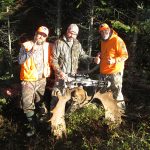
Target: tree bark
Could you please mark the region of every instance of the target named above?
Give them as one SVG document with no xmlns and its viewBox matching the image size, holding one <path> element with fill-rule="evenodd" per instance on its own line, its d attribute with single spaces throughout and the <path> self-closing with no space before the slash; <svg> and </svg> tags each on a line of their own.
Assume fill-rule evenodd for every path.
<svg viewBox="0 0 150 150">
<path fill-rule="evenodd" d="M 57 5 L 57 19 L 56 32 L 58 38 L 61 34 L 61 29 L 60 31 L 61 23 L 61 0 L 58 0 Z"/>
<path fill-rule="evenodd" d="M 8 18 L 7 22 L 8 28 L 8 40 L 9 46 L 8 44 L 9 52 L 10 59 L 9 62 L 10 68 L 9 69 L 10 75 L 13 76 L 12 69 L 12 52 L 11 41 L 10 28 L 10 24 L 9 15 Z M 7 12 L 9 12 L 9 7 L 7 7 Z"/>
</svg>

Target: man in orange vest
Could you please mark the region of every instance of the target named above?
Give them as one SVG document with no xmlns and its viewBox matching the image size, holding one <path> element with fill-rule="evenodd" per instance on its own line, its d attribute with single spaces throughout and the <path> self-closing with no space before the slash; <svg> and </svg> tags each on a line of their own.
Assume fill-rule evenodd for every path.
<svg viewBox="0 0 150 150">
<path fill-rule="evenodd" d="M 39 119 L 43 120 L 43 116 L 47 113 L 43 101 L 43 97 L 45 90 L 46 82 L 46 78 L 50 76 L 51 56 L 51 49 L 52 47 L 50 43 L 46 42 L 46 40 L 49 34 L 49 31 L 47 27 L 43 26 L 42 26 L 38 28 L 32 41 L 28 41 L 23 43 L 20 49 L 18 62 L 21 66 L 20 77 L 22 88 L 22 107 L 25 114 L 29 123 L 28 131 L 25 135 L 30 136 L 34 135 L 35 131 L 36 120 L 38 115 L 34 113 L 37 111 L 39 115 Z"/>
<path fill-rule="evenodd" d="M 101 46 L 100 44 L 101 50 L 101 51 L 97 56 L 95 59 L 95 63 L 100 64 L 100 78 L 106 81 L 109 80 L 111 83 L 111 89 L 113 93 L 114 99 L 116 99 L 118 102 L 118 106 L 125 110 L 125 105 L 124 98 L 122 92 L 122 81 L 125 62 L 128 58 L 128 54 L 125 43 L 124 42 L 117 34 L 114 30 L 109 27 L 108 24 L 104 23 L 99 26 L 99 32 L 102 40 L 101 41 Z"/>
</svg>

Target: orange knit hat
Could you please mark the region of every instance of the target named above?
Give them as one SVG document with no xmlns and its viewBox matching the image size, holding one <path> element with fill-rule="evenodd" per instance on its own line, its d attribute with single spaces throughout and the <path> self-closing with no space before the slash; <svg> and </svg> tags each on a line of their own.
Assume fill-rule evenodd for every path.
<svg viewBox="0 0 150 150">
<path fill-rule="evenodd" d="M 104 23 L 99 26 L 99 31 L 101 31 L 106 30 L 110 28 L 108 25 L 109 24 Z"/>
</svg>

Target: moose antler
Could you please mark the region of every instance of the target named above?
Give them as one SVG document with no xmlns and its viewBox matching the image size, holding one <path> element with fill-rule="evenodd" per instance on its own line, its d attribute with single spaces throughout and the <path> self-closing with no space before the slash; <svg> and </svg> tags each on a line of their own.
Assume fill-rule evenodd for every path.
<svg viewBox="0 0 150 150">
<path fill-rule="evenodd" d="M 66 94 L 65 92 L 64 96 L 60 94 L 62 93 L 59 91 L 57 91 L 55 96 L 59 97 L 58 98 L 58 101 L 54 109 L 51 111 L 53 115 L 50 120 L 51 124 L 51 132 L 52 132 L 55 137 L 56 135 L 56 139 L 63 139 L 61 138 L 66 137 L 66 130 L 65 115 L 65 110 L 66 102 L 71 99 L 71 93 L 69 89 L 66 89 Z"/>
<path fill-rule="evenodd" d="M 104 93 L 98 92 L 94 95 L 94 98 L 96 98 L 100 100 L 104 107 L 105 111 L 105 119 L 107 119 L 111 121 L 117 125 L 120 125 L 122 121 L 122 120 L 121 116 L 122 117 L 124 112 L 117 104 L 117 99 L 116 101 L 113 97 L 113 95 L 111 91 L 108 91 Z"/>
</svg>

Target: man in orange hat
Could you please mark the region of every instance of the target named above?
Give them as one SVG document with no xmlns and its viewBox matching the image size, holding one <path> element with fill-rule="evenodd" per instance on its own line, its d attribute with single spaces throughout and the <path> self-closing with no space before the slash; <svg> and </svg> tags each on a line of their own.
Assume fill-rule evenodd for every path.
<svg viewBox="0 0 150 150">
<path fill-rule="evenodd" d="M 101 38 L 101 46 L 100 44 L 101 51 L 97 56 L 95 59 L 95 63 L 100 64 L 100 78 L 107 81 L 108 79 L 111 83 L 111 90 L 112 88 L 114 98 L 118 101 L 118 106 L 124 110 L 125 110 L 125 105 L 124 98 L 122 92 L 122 81 L 125 62 L 128 58 L 128 54 L 125 43 L 124 42 L 117 34 L 114 30 L 110 28 L 108 24 L 104 23 L 99 26 L 99 31 Z"/>
<path fill-rule="evenodd" d="M 28 129 L 27 136 L 32 136 L 33 134 L 34 136 L 36 123 L 37 115 L 41 121 L 46 113 L 46 109 L 43 102 L 43 97 L 45 90 L 46 82 L 46 78 L 50 76 L 51 56 L 51 50 L 52 46 L 50 43 L 46 42 L 46 40 L 49 34 L 49 31 L 47 27 L 43 26 L 42 26 L 38 28 L 36 32 L 33 40 L 22 43 L 20 50 L 19 55 L 18 61 L 21 66 L 20 77 L 22 88 L 22 107 L 25 114 L 29 123 L 28 125 L 29 125 Z M 35 112 L 39 112 L 36 115 Z"/>
</svg>

